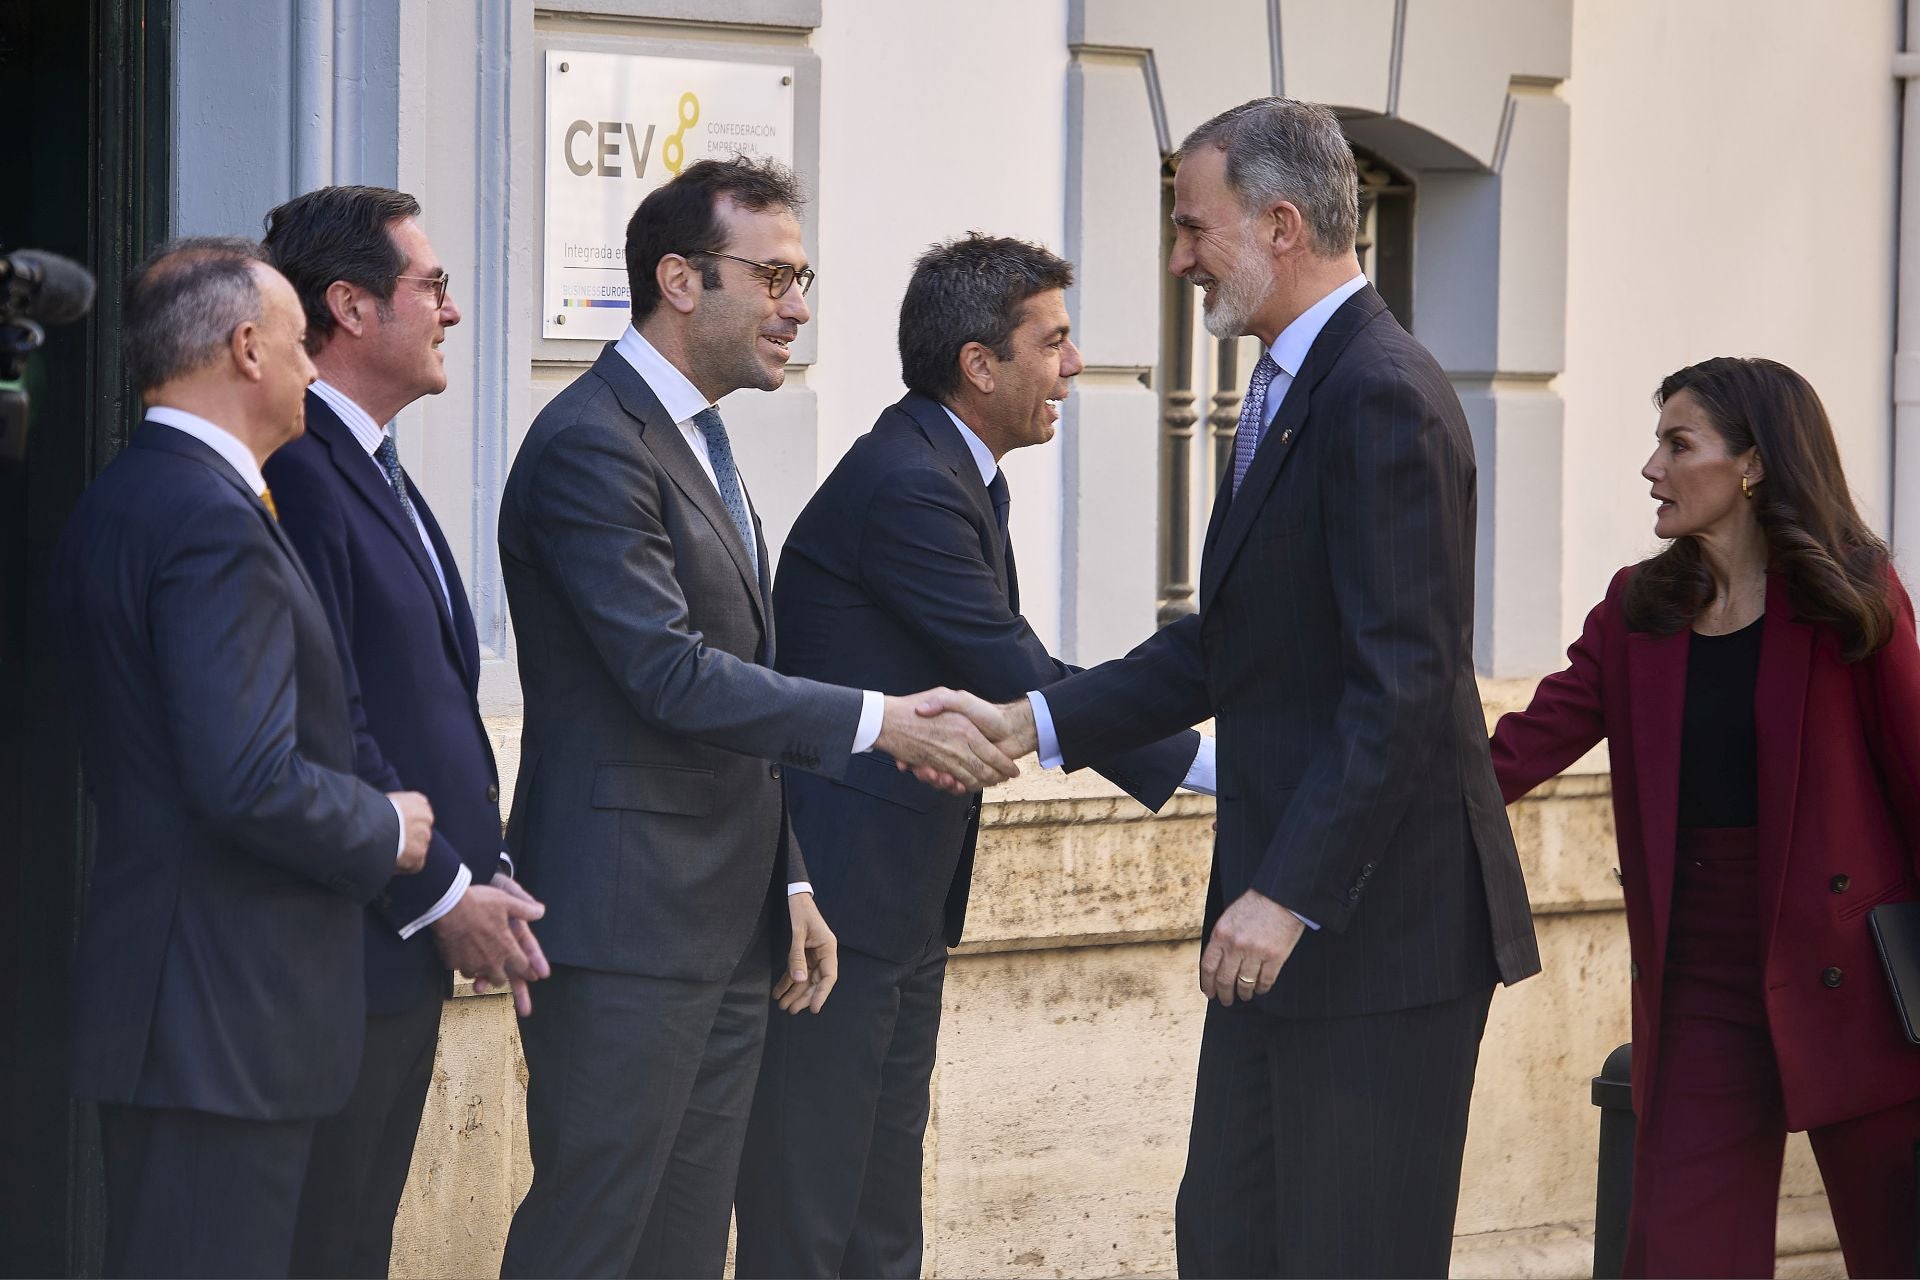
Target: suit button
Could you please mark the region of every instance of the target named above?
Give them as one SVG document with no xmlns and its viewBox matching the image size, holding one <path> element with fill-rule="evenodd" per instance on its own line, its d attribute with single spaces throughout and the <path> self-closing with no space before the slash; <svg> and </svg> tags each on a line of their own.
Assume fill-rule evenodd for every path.
<svg viewBox="0 0 1920 1280">
<path fill-rule="evenodd" d="M 1843 983 L 1843 971 L 1837 967 L 1828 967 L 1822 974 L 1821 980 L 1827 988 L 1837 988 Z"/>
<path fill-rule="evenodd" d="M 1638 981 L 1640 977 L 1640 969 L 1637 962 L 1630 962 L 1630 978 L 1634 981 Z"/>
<path fill-rule="evenodd" d="M 772 780 L 779 781 L 782 777 L 782 770 L 780 765 L 776 763 L 769 766 L 769 775 Z"/>
<path fill-rule="evenodd" d="M 1829 885 L 1831 892 L 1838 894 L 1846 892 L 1850 886 L 1850 877 L 1844 873 L 1835 875 L 1831 878 Z"/>
<path fill-rule="evenodd" d="M 493 784 L 489 784 L 486 790 L 486 799 L 489 804 L 497 804 L 499 801 L 499 789 L 497 783 Z"/>
</svg>

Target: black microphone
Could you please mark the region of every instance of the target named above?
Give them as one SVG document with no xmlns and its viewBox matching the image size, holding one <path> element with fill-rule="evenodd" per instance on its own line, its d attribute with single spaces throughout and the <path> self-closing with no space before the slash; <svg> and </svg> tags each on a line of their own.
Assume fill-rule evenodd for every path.
<svg viewBox="0 0 1920 1280">
<path fill-rule="evenodd" d="M 22 249 L 0 257 L 0 288 L 6 292 L 0 303 L 0 318 L 23 318 L 49 325 L 67 324 L 82 318 L 90 309 L 96 288 L 93 275 L 78 263 L 56 254 L 38 250 Z"/>
</svg>

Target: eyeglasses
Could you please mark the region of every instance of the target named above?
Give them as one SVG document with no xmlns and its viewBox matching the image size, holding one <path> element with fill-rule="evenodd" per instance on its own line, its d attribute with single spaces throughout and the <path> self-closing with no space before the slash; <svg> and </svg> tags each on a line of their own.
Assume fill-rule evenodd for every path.
<svg viewBox="0 0 1920 1280">
<path fill-rule="evenodd" d="M 728 254 L 709 251 L 700 251 L 702 256 L 723 258 L 740 263 L 754 269 L 754 273 L 767 282 L 770 297 L 778 299 L 784 296 L 796 282 L 803 297 L 808 293 L 816 277 L 814 270 L 809 267 L 799 267 L 786 263 L 759 262 Z"/>
<path fill-rule="evenodd" d="M 433 276 L 410 276 L 404 275 L 396 276 L 396 280 L 410 280 L 428 284 L 432 287 L 435 297 L 435 306 L 437 310 L 444 306 L 450 283 L 450 274 L 444 270 Z"/>
</svg>

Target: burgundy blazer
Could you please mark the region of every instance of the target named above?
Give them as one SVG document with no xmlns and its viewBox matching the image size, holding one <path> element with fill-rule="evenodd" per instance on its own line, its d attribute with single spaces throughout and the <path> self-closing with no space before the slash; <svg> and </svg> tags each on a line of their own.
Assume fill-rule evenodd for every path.
<svg viewBox="0 0 1920 1280">
<path fill-rule="evenodd" d="M 1916 849 L 1920 849 L 1920 658 L 1911 603 L 1895 579 L 1894 635 L 1883 650 L 1856 664 L 1842 662 L 1837 632 L 1795 619 L 1781 575 L 1769 580 L 1756 697 L 1759 799 L 1758 830 L 1767 1009 L 1790 1129 L 1815 1128 L 1920 1097 L 1920 1049 L 1905 1041 L 1865 917 L 1873 905 L 1917 897 Z M 1620 570 L 1569 651 L 1569 667 L 1542 680 L 1527 710 L 1502 717 L 1491 743 L 1496 775 L 1508 804 L 1570 765 L 1604 737 L 1610 744 L 1614 813 L 1632 961 L 1633 1091 L 1639 1110 L 1657 1065 L 1660 1004 L 1674 880 L 1682 721 L 1690 633 L 1661 636 L 1628 630 L 1621 601 L 1634 568 Z"/>
</svg>

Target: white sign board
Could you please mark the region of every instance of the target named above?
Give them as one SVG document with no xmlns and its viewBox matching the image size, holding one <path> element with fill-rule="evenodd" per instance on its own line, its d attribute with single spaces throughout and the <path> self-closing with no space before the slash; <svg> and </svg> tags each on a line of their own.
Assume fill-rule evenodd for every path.
<svg viewBox="0 0 1920 1280">
<path fill-rule="evenodd" d="M 624 250 L 626 225 L 643 197 L 700 159 L 727 159 L 739 154 L 793 164 L 794 68 L 789 66 L 556 50 L 548 50 L 546 69 L 543 337 L 605 340 L 619 337 L 629 320 L 629 297 Z"/>
</svg>

